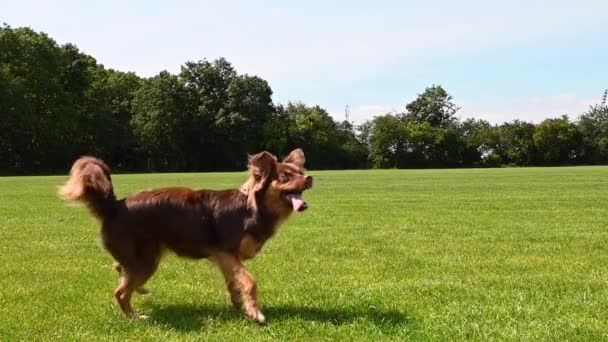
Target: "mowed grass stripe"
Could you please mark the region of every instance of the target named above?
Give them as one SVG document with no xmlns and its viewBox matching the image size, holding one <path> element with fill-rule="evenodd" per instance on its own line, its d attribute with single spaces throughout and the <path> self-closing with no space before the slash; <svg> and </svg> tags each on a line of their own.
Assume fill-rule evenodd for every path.
<svg viewBox="0 0 608 342">
<path fill-rule="evenodd" d="M 493 340 L 608 340 L 608 214 L 606 208 L 608 189 L 608 167 L 331 171 L 314 172 L 315 186 L 305 197 L 312 208 L 287 222 L 276 237 L 267 244 L 259 257 L 248 265 L 259 282 L 261 301 L 270 325 L 261 328 L 246 321 L 227 305 L 221 277 L 208 262 L 194 262 L 168 256 L 149 285 L 152 295 L 135 297 L 134 306 L 150 318 L 141 322 L 123 319 L 111 295 L 118 279 L 111 269 L 111 259 L 97 244 L 97 224 L 82 207 L 68 207 L 56 198 L 56 188 L 67 177 L 0 177 L 0 340 L 201 340 Z M 116 192 L 120 197 L 144 189 L 163 186 L 186 186 L 216 189 L 239 186 L 246 174 L 238 173 L 114 175 Z"/>
</svg>

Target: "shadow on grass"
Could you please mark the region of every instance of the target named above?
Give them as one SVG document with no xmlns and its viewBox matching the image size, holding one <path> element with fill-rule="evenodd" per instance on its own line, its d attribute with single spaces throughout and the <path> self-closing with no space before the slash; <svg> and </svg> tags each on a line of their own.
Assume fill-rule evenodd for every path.
<svg viewBox="0 0 608 342">
<path fill-rule="evenodd" d="M 357 323 L 376 326 L 380 330 L 390 330 L 408 325 L 410 320 L 405 313 L 399 311 L 378 309 L 372 310 L 367 308 L 359 310 L 355 308 L 315 308 L 284 305 L 265 305 L 262 309 L 270 326 L 287 320 L 299 320 L 339 326 Z M 227 322 L 232 321 L 245 321 L 244 316 L 236 310 L 226 305 L 207 305 L 176 304 L 165 306 L 151 306 L 146 313 L 151 317 L 148 321 L 152 324 L 166 326 L 179 331 L 186 331 L 199 330 L 211 321 Z"/>
</svg>

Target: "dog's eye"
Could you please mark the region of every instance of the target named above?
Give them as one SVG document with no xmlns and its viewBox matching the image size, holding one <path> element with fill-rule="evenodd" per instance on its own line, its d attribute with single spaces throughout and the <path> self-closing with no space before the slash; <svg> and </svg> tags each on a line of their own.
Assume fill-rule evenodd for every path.
<svg viewBox="0 0 608 342">
<path fill-rule="evenodd" d="M 290 180 L 292 177 L 292 175 L 288 173 L 283 173 L 281 174 L 280 175 L 280 179 L 282 182 L 286 182 Z"/>
</svg>

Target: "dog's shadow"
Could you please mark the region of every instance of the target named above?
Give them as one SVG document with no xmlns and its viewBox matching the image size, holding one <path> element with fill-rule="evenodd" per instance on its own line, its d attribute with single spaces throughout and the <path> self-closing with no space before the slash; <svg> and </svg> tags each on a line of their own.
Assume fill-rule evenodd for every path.
<svg viewBox="0 0 608 342">
<path fill-rule="evenodd" d="M 329 308 L 325 309 L 319 308 L 301 307 L 286 305 L 267 305 L 262 308 L 270 326 L 288 320 L 300 320 L 311 322 L 330 324 L 337 326 L 351 324 L 358 322 L 366 324 L 371 323 L 381 330 L 396 328 L 407 325 L 409 321 L 407 314 L 399 311 L 370 308 L 365 307 L 359 310 L 352 308 Z M 149 306 L 146 314 L 150 317 L 146 320 L 151 324 L 166 326 L 178 331 L 188 331 L 199 330 L 212 321 L 226 322 L 231 321 L 245 321 L 244 316 L 238 311 L 226 305 L 211 305 L 174 304 L 162 306 Z"/>
</svg>

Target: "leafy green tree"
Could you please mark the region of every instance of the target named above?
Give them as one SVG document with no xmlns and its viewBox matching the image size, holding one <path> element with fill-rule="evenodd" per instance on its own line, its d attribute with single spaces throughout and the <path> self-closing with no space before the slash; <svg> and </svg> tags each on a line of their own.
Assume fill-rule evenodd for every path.
<svg viewBox="0 0 608 342">
<path fill-rule="evenodd" d="M 596 164 L 601 164 L 608 163 L 608 106 L 596 105 L 591 107 L 588 111 L 580 116 L 577 127 L 583 139 L 584 157 L 585 162 Z"/>
<path fill-rule="evenodd" d="M 185 149 L 184 128 L 191 123 L 186 110 L 187 95 L 185 87 L 178 77 L 167 72 L 163 71 L 156 76 L 144 81 L 135 93 L 132 103 L 133 115 L 131 121 L 134 135 L 141 149 L 153 164 L 154 169 L 175 170 L 184 170 Z"/>
<path fill-rule="evenodd" d="M 433 131 L 434 137 L 431 161 L 432 161 L 431 166 L 440 167 L 456 167 L 462 165 L 462 154 L 464 149 L 464 145 L 456 126 L 450 126 L 443 128 L 434 128 Z"/>
<path fill-rule="evenodd" d="M 369 154 L 370 146 L 370 138 L 373 127 L 373 121 L 371 120 L 367 120 L 358 126 L 356 129 L 357 134 L 356 135 L 357 140 L 363 145 L 368 152 Z"/>
<path fill-rule="evenodd" d="M 452 96 L 447 93 L 440 85 L 434 85 L 429 87 L 413 101 L 406 105 L 406 111 L 405 115 L 408 120 L 412 120 L 418 123 L 428 122 L 433 127 L 446 127 L 452 125 L 456 119 L 455 114 L 459 109 L 453 101 Z"/>
<path fill-rule="evenodd" d="M 36 171 L 50 171 L 67 162 L 69 158 L 66 154 L 65 148 L 70 146 L 76 114 L 70 94 L 70 80 L 63 71 L 65 57 L 57 43 L 45 34 L 39 34 L 28 28 L 20 28 L 14 29 L 7 25 L 0 27 L 0 79 L 3 86 L 2 95 L 3 99 L 0 109 L 0 132 L 3 149 L 0 153 L 4 167 L 13 172 L 29 173 Z"/>
<path fill-rule="evenodd" d="M 279 104 L 272 113 L 271 112 L 268 119 L 265 123 L 263 130 L 264 132 L 263 145 L 262 149 L 266 150 L 273 151 L 279 155 L 286 155 L 290 152 L 289 148 L 294 145 L 291 138 L 290 132 L 295 125 L 293 119 L 289 114 L 286 107 L 280 104 Z"/>
<path fill-rule="evenodd" d="M 265 149 L 284 155 L 297 146 L 305 148 L 311 168 L 417 167 L 498 166 L 503 163 L 515 165 L 558 165 L 576 163 L 608 163 L 608 108 L 603 105 L 593 107 L 574 124 L 566 117 L 545 120 L 538 125 L 517 120 L 494 127 L 485 121 L 470 119 L 460 122 L 455 116 L 458 110 L 451 95 L 438 85 L 429 86 L 413 101 L 406 105 L 406 113 L 379 116 L 356 127 L 348 122 L 337 122 L 321 106 L 308 106 L 299 102 L 275 106 L 272 101 L 272 90 L 266 81 L 256 76 L 240 75 L 226 59 L 185 63 L 177 76 L 164 71 L 149 79 L 141 79 L 137 75 L 108 69 L 72 44 L 59 45 L 45 34 L 26 28 L 14 28 L 0 25 L 0 173 L 34 173 L 62 171 L 80 154 L 93 154 L 108 160 L 116 169 L 129 170 L 153 169 L 162 170 L 231 170 L 244 168 L 245 154 Z"/>
<path fill-rule="evenodd" d="M 228 99 L 225 105 L 225 116 L 223 121 L 224 125 L 219 126 L 231 144 L 231 152 L 228 167 L 236 168 L 244 167 L 244 158 L 242 158 L 244 151 L 251 154 L 262 148 L 266 123 L 270 118 L 275 109 L 272 103 L 272 91 L 267 82 L 258 77 L 246 75 L 239 75 L 232 80 L 228 86 L 227 91 Z"/>
<path fill-rule="evenodd" d="M 310 107 L 300 102 L 294 103 L 289 102 L 286 108 L 287 113 L 293 122 L 293 126 L 290 130 L 290 148 L 297 146 L 301 146 L 307 153 L 310 168 L 331 168 L 335 167 L 336 157 L 336 148 L 338 141 L 336 133 L 337 128 L 336 124 L 327 111 L 319 106 L 314 106 Z"/>
<path fill-rule="evenodd" d="M 437 129 L 431 125 L 429 121 L 420 122 L 408 121 L 402 121 L 400 130 L 399 131 L 401 136 L 400 140 L 403 141 L 402 146 L 398 150 L 396 162 L 397 167 L 404 168 L 429 167 L 433 163 L 435 155 Z"/>
<path fill-rule="evenodd" d="M 64 86 L 64 90 L 69 94 L 73 103 L 77 105 L 81 102 L 87 90 L 91 85 L 93 76 L 97 68 L 103 68 L 98 66 L 96 60 L 92 57 L 81 52 L 79 50 L 75 45 L 69 43 L 60 47 L 63 58 L 63 65 L 61 69 L 61 79 Z"/>
<path fill-rule="evenodd" d="M 197 169 L 223 169 L 233 154 L 232 148 L 226 148 L 231 145 L 230 129 L 232 125 L 240 123 L 240 118 L 226 110 L 225 105 L 228 100 L 227 90 L 230 83 L 237 75 L 233 67 L 224 58 L 211 62 L 206 60 L 195 62 L 187 62 L 181 69 L 179 76 L 180 82 L 184 84 L 187 98 L 186 105 L 188 125 L 181 130 L 185 141 L 184 150 L 188 168 Z"/>
<path fill-rule="evenodd" d="M 552 165 L 566 164 L 575 162 L 582 153 L 581 137 L 575 124 L 570 122 L 567 116 L 564 115 L 560 118 L 550 119 L 546 119 L 536 127 L 533 136 L 534 142 L 540 158 L 536 161 L 541 164 Z"/>
<path fill-rule="evenodd" d="M 245 155 L 256 151 L 262 147 L 266 123 L 274 111 L 271 97 L 273 92 L 267 82 L 258 77 L 238 74 L 229 62 L 222 58 L 211 62 L 207 61 L 189 62 L 181 68 L 180 79 L 185 85 L 188 96 L 188 109 L 190 125 L 185 128 L 186 145 L 191 167 L 198 168 L 234 169 L 244 167 Z"/>
<path fill-rule="evenodd" d="M 405 134 L 401 133 L 406 142 L 404 147 L 397 156 L 397 166 L 409 168 L 424 167 L 451 167 L 459 165 L 461 161 L 461 154 L 462 146 L 460 138 L 455 127 L 434 127 L 428 121 L 420 123 L 410 121 L 406 121 L 401 124 L 405 126 Z"/>
<path fill-rule="evenodd" d="M 129 170 L 134 169 L 138 166 L 143 167 L 138 154 L 135 137 L 130 123 L 133 115 L 132 104 L 136 91 L 140 88 L 141 79 L 133 73 L 123 73 L 111 69 L 107 70 L 101 66 L 97 66 L 92 73 L 92 79 L 83 99 L 80 127 L 83 133 L 79 144 L 81 152 L 93 154 L 103 158 L 113 165 L 113 169 L 124 169 Z"/>
<path fill-rule="evenodd" d="M 338 164 L 333 168 L 340 168 L 353 169 L 362 168 L 367 166 L 367 156 L 369 152 L 365 144 L 361 141 L 358 138 L 355 126 L 351 123 L 347 121 L 344 121 L 336 124 L 337 146 L 334 147 L 338 150 L 337 155 L 339 159 L 337 160 Z"/>
<path fill-rule="evenodd" d="M 370 154 L 370 160 L 373 168 L 389 168 L 398 167 L 397 157 L 406 151 L 407 135 L 407 127 L 403 120 L 393 115 L 388 114 L 375 117 L 372 123 L 369 136 Z"/>
<path fill-rule="evenodd" d="M 264 132 L 265 147 L 270 150 L 275 151 L 280 155 L 284 155 L 296 147 L 302 147 L 306 152 L 309 167 L 321 169 L 334 168 L 358 168 L 365 167 L 367 160 L 367 150 L 365 145 L 358 139 L 355 127 L 349 122 L 335 122 L 326 110 L 318 106 L 308 106 L 300 102 L 290 102 L 285 106 L 279 105 L 266 122 Z"/>
<path fill-rule="evenodd" d="M 501 161 L 496 159 L 497 154 L 495 154 L 496 147 L 499 139 L 498 130 L 485 120 L 477 119 L 465 119 L 459 126 L 459 135 L 463 141 L 462 162 L 463 165 L 486 165 L 490 155 L 495 153 L 490 162 L 491 166 L 501 165 Z"/>
<path fill-rule="evenodd" d="M 535 132 L 535 125 L 531 123 L 515 120 L 513 122 L 501 124 L 498 129 L 498 143 L 496 147 L 496 152 L 502 159 L 506 163 L 520 166 L 533 165 L 535 161 L 536 154 L 536 150 L 533 136 Z"/>
</svg>

